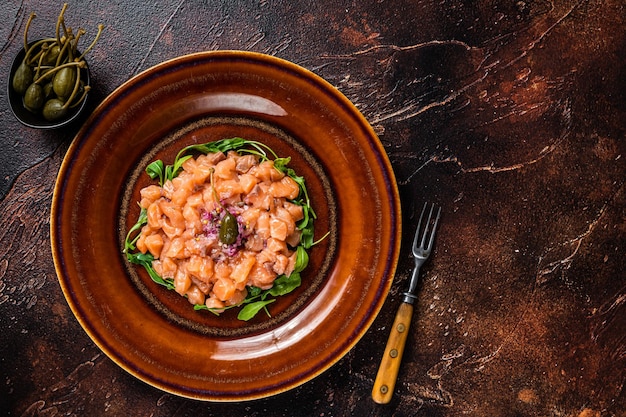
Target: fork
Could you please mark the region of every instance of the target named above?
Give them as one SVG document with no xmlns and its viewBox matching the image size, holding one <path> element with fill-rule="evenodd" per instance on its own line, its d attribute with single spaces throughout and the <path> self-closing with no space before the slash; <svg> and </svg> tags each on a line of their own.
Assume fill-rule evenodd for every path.
<svg viewBox="0 0 626 417">
<path fill-rule="evenodd" d="M 403 299 L 398 309 L 372 389 L 372 397 L 375 402 L 381 404 L 389 403 L 392 397 L 395 386 L 413 312 L 413 304 L 417 298 L 415 294 L 418 282 L 420 268 L 428 258 L 431 252 L 441 211 L 438 207 L 434 220 L 435 204 L 431 206 L 422 231 L 422 223 L 427 212 L 428 202 L 423 207 L 413 241 L 412 252 L 415 264 L 408 290 L 403 293 Z"/>
</svg>

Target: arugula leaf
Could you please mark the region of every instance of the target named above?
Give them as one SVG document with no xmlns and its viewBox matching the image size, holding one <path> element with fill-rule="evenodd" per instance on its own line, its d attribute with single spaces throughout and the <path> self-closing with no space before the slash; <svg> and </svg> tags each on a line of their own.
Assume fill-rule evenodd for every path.
<svg viewBox="0 0 626 417">
<path fill-rule="evenodd" d="M 174 165 L 171 165 L 166 167 L 166 174 L 165 179 L 170 181 L 178 175 L 182 168 L 182 166 L 184 162 L 192 157 L 191 155 L 188 155 L 183 157 L 179 158 L 176 159 Z"/>
<path fill-rule="evenodd" d="M 281 158 L 277 158 L 274 160 L 274 164 L 275 168 L 284 173 L 287 174 L 288 171 L 287 166 L 290 162 L 291 161 L 291 157 L 285 157 Z"/>
<path fill-rule="evenodd" d="M 268 294 L 276 297 L 288 294 L 301 285 L 301 278 L 299 273 L 294 272 L 289 276 L 283 275 L 277 278 L 274 282 L 272 289 L 268 290 Z"/>
<path fill-rule="evenodd" d="M 247 288 L 248 294 L 246 298 L 247 300 L 251 300 L 256 298 L 260 296 L 262 296 L 263 291 L 261 288 L 254 286 L 248 286 Z"/>
<path fill-rule="evenodd" d="M 242 138 L 238 137 L 233 138 L 220 140 L 218 141 L 201 144 L 190 145 L 182 149 L 177 156 L 176 159 L 182 158 L 182 155 L 191 151 L 195 151 L 200 152 L 206 154 L 210 153 L 225 152 L 232 150 L 236 150 L 246 145 L 246 140 Z"/>
<path fill-rule="evenodd" d="M 161 186 L 164 184 L 165 170 L 163 162 L 160 160 L 156 160 L 151 163 L 147 166 L 145 170 L 151 179 L 159 179 L 159 185 Z"/>
<path fill-rule="evenodd" d="M 133 238 L 131 238 L 132 234 L 137 231 L 141 229 L 147 222 L 147 209 L 142 208 L 139 215 L 137 222 L 131 227 L 126 236 L 123 252 L 128 254 L 132 250 L 136 249 L 135 245 L 137 240 L 139 239 L 140 235 L 138 234 Z"/>
<path fill-rule="evenodd" d="M 263 160 L 267 160 L 269 159 L 267 155 L 268 151 L 276 160 L 278 158 L 272 149 L 266 145 L 260 142 L 251 140 L 247 140 L 240 137 L 233 137 L 212 142 L 201 144 L 190 145 L 182 149 L 178 154 L 175 160 L 175 162 L 189 152 L 194 151 L 207 154 L 221 152 L 225 153 L 229 151 L 241 151 L 241 153 L 253 154 L 259 156 Z M 251 147 L 253 149 L 244 149 L 247 147 Z"/>
<path fill-rule="evenodd" d="M 246 305 L 242 308 L 238 314 L 237 318 L 243 321 L 247 321 L 254 317 L 260 310 L 265 308 L 267 315 L 271 316 L 265 307 L 269 304 L 275 301 L 275 299 L 269 299 L 271 300 L 266 300 L 254 302 Z"/>
<path fill-rule="evenodd" d="M 297 273 L 301 272 L 305 269 L 308 264 L 309 260 L 309 257 L 307 252 L 303 246 L 298 246 L 296 249 L 296 260 L 293 273 Z"/>
<path fill-rule="evenodd" d="M 140 265 L 144 267 L 148 273 L 151 279 L 156 283 L 162 285 L 171 290 L 175 289 L 174 281 L 171 278 L 165 279 L 160 276 L 153 267 L 152 263 L 154 259 L 153 255 L 149 253 L 127 253 L 127 259 L 132 263 Z"/>
</svg>

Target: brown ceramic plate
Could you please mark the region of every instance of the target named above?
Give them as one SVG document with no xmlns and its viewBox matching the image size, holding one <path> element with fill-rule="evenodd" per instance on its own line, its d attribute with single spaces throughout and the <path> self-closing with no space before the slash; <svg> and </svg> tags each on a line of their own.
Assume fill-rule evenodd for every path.
<svg viewBox="0 0 626 417">
<path fill-rule="evenodd" d="M 292 63 L 273 57 L 249 52 L 223 51 L 193 54 L 162 63 L 129 80 L 106 98 L 78 133 L 62 164 L 54 192 L 51 219 L 51 241 L 56 270 L 67 302 L 89 336 L 117 364 L 136 377 L 167 392 L 196 399 L 219 401 L 239 401 L 265 397 L 291 389 L 319 375 L 345 355 L 362 337 L 378 313 L 390 288 L 399 253 L 401 224 L 399 196 L 392 169 L 378 138 L 359 111 L 338 91 L 316 75 Z M 153 283 L 141 269 L 127 263 L 120 249 L 127 230 L 136 221 L 139 189 L 151 182 L 143 171 L 148 162 L 158 158 L 169 164 L 179 149 L 191 143 L 201 143 L 236 136 L 266 142 L 281 156 L 291 156 L 291 166 L 305 178 L 318 218 L 315 225 L 317 238 L 330 231 L 330 235 L 310 251 L 310 264 L 302 274 L 303 286 L 269 306 L 271 317 L 261 313 L 250 322 L 237 321 L 235 311 L 216 316 L 206 311 L 194 311 L 186 299 Z"/>
</svg>

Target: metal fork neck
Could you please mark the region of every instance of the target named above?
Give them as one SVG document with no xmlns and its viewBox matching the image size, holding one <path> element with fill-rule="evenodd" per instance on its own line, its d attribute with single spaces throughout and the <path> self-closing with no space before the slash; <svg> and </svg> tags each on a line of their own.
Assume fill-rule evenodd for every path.
<svg viewBox="0 0 626 417">
<path fill-rule="evenodd" d="M 420 265 L 417 261 L 413 270 L 408 290 L 402 294 L 404 295 L 403 302 L 413 305 L 417 297 L 415 294 L 417 287 L 419 277 Z"/>
<path fill-rule="evenodd" d="M 404 296 L 402 302 L 405 303 L 412 305 L 413 305 L 416 300 L 417 300 L 417 296 L 416 295 L 409 292 L 404 292 L 403 295 Z"/>
</svg>

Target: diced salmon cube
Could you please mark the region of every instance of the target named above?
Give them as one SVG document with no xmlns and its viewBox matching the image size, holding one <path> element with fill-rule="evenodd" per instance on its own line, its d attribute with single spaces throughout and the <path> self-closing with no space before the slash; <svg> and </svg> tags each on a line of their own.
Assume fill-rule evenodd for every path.
<svg viewBox="0 0 626 417">
<path fill-rule="evenodd" d="M 266 210 L 271 210 L 274 205 L 274 200 L 272 196 L 268 193 L 269 185 L 265 183 L 260 183 L 253 187 L 252 191 L 245 196 L 244 202 L 252 206 Z"/>
<path fill-rule="evenodd" d="M 184 258 L 184 243 L 183 239 L 176 237 L 177 238 L 171 239 L 170 244 L 165 253 L 167 257 L 180 259 Z"/>
<path fill-rule="evenodd" d="M 200 155 L 197 159 L 197 163 L 200 164 L 204 165 L 213 166 L 215 165 L 226 158 L 225 154 L 221 152 L 215 152 L 217 153 L 204 154 Z"/>
<path fill-rule="evenodd" d="M 214 168 L 212 165 L 204 164 L 197 164 L 195 170 L 191 171 L 192 173 L 192 181 L 195 186 L 201 185 L 209 181 L 212 172 L 214 172 Z"/>
<path fill-rule="evenodd" d="M 218 311 L 224 308 L 226 304 L 222 301 L 217 299 L 218 298 L 214 295 L 210 296 L 212 297 L 207 297 L 205 301 L 205 303 L 206 307 L 210 309 L 214 309 Z"/>
<path fill-rule="evenodd" d="M 236 171 L 241 174 L 247 173 L 252 167 L 258 164 L 257 156 L 252 155 L 244 155 L 236 158 Z"/>
<path fill-rule="evenodd" d="M 179 206 L 177 206 L 172 202 L 171 202 L 164 199 L 159 201 L 159 207 L 164 217 L 161 218 L 160 225 L 161 227 L 168 237 L 172 238 L 181 235 L 185 230 L 186 225 L 185 223 L 185 219 L 181 211 Z"/>
<path fill-rule="evenodd" d="M 197 168 L 198 167 L 200 158 L 188 158 L 182 165 L 183 170 L 187 172 L 194 172 Z"/>
<path fill-rule="evenodd" d="M 201 281 L 205 283 L 210 283 L 214 275 L 214 263 L 212 259 L 204 256 L 192 255 L 186 263 L 186 267 L 187 271 L 196 277 Z"/>
<path fill-rule="evenodd" d="M 213 285 L 213 280 L 208 283 L 207 283 L 190 274 L 191 279 L 192 281 L 192 285 L 194 285 L 198 287 L 205 295 L 209 294 L 211 290 Z"/>
<path fill-rule="evenodd" d="M 160 201 L 157 201 L 149 206 L 147 210 L 147 225 L 152 228 L 157 230 L 160 226 L 163 214 L 159 204 Z"/>
<path fill-rule="evenodd" d="M 214 177 L 221 179 L 232 179 L 236 174 L 235 170 L 236 164 L 234 158 L 228 158 L 221 161 L 215 166 Z"/>
<path fill-rule="evenodd" d="M 287 246 L 285 242 L 285 241 L 279 239 L 273 238 L 271 238 L 267 240 L 266 245 L 266 250 L 271 252 L 274 253 L 287 253 Z"/>
<path fill-rule="evenodd" d="M 205 295 L 196 285 L 192 285 L 184 295 L 186 295 L 189 302 L 192 304 L 197 305 L 195 304 L 201 305 L 205 303 Z"/>
<path fill-rule="evenodd" d="M 200 192 L 196 191 L 188 197 L 187 202 L 186 200 L 185 206 L 189 206 L 197 209 L 203 206 L 204 205 L 204 201 L 203 197 L 202 192 Z"/>
<path fill-rule="evenodd" d="M 240 290 L 238 288 L 233 295 L 227 302 L 228 305 L 236 305 L 240 303 L 245 299 L 247 295 L 247 291 L 245 287 L 244 285 L 244 288 Z"/>
<path fill-rule="evenodd" d="M 155 271 L 159 276 L 163 277 L 162 268 L 162 263 L 159 259 L 155 259 L 152 263 L 152 266 Z"/>
<path fill-rule="evenodd" d="M 271 268 L 271 264 L 262 264 L 256 263 L 252 269 L 248 277 L 248 285 L 254 286 L 263 289 L 268 289 L 272 287 L 276 275 Z"/>
<path fill-rule="evenodd" d="M 198 237 L 186 240 L 184 245 L 184 249 L 185 253 L 191 257 L 196 256 L 204 256 L 206 252 L 206 244 L 205 240 L 200 235 Z"/>
<path fill-rule="evenodd" d="M 296 223 L 293 217 L 289 211 L 283 207 L 276 207 L 275 212 L 272 216 L 282 221 L 286 225 L 287 229 L 287 235 L 291 234 L 295 231 L 296 227 Z"/>
<path fill-rule="evenodd" d="M 230 278 L 230 275 L 232 271 L 232 269 L 227 263 L 223 262 L 217 262 L 215 265 L 215 274 L 216 278 L 220 279 L 221 278 Z"/>
<path fill-rule="evenodd" d="M 239 180 L 242 191 L 245 194 L 249 194 L 258 182 L 258 180 L 254 175 L 248 174 L 243 174 L 239 176 Z"/>
<path fill-rule="evenodd" d="M 243 191 L 243 190 L 239 182 L 234 179 L 230 179 L 228 180 L 224 180 L 219 182 L 215 187 L 215 189 L 218 194 L 220 199 L 224 200 L 233 198 L 235 196 L 239 196 Z"/>
<path fill-rule="evenodd" d="M 288 176 L 284 176 L 280 181 L 272 182 L 269 191 L 272 196 L 277 198 L 281 198 L 294 199 L 298 197 L 300 189 L 298 185 L 292 178 Z"/>
<path fill-rule="evenodd" d="M 191 205 L 187 204 L 183 209 L 182 213 L 185 221 L 185 226 L 187 230 L 193 230 L 193 234 L 199 233 L 202 229 L 202 225 L 199 210 Z"/>
<path fill-rule="evenodd" d="M 186 294 L 192 284 L 191 279 L 188 273 L 182 269 L 178 269 L 174 277 L 174 286 L 176 292 L 182 295 Z"/>
<path fill-rule="evenodd" d="M 272 266 L 273 271 L 278 275 L 281 275 L 285 273 L 289 264 L 289 258 L 282 254 L 280 254 L 276 256 L 276 260 Z"/>
<path fill-rule="evenodd" d="M 185 220 L 181 210 L 181 206 L 175 204 L 166 200 L 160 200 L 159 206 L 162 212 L 168 219 L 172 227 L 180 228 L 184 228 Z"/>
<path fill-rule="evenodd" d="M 272 160 L 267 160 L 260 163 L 254 170 L 254 175 L 258 178 L 263 182 L 268 182 L 277 181 L 283 178 L 284 174 L 276 169 Z M 252 170 L 249 172 L 252 173 Z"/>
<path fill-rule="evenodd" d="M 202 196 L 205 206 L 207 209 L 207 211 L 212 211 L 214 206 L 219 202 L 216 198 L 216 194 L 214 190 L 209 186 L 205 186 L 202 190 Z"/>
<path fill-rule="evenodd" d="M 289 256 L 288 260 L 288 264 L 284 272 L 284 274 L 288 276 L 292 274 L 295 268 L 296 260 L 297 260 L 297 256 L 296 251 Z"/>
<path fill-rule="evenodd" d="M 270 264 L 271 265 L 275 260 L 276 253 L 273 251 L 266 248 L 256 254 L 257 264 L 257 265 L 262 264 L 262 265 L 266 264 Z"/>
<path fill-rule="evenodd" d="M 161 260 L 161 271 L 160 275 L 164 278 L 174 278 L 178 269 L 177 263 L 171 258 L 167 257 L 163 257 Z"/>
<path fill-rule="evenodd" d="M 169 197 L 173 204 L 177 206 L 183 206 L 187 200 L 187 199 L 193 192 L 195 185 L 193 182 L 193 176 L 192 176 L 185 172 L 184 172 L 172 180 L 172 184 L 174 187 L 174 189 Z"/>
<path fill-rule="evenodd" d="M 289 246 L 294 247 L 298 246 L 300 242 L 300 240 L 302 232 L 299 230 L 295 230 L 292 234 L 287 237 L 285 241 Z"/>
<path fill-rule="evenodd" d="M 270 231 L 270 235 L 273 239 L 277 239 L 283 241 L 285 240 L 288 234 L 288 228 L 286 224 L 281 220 L 275 217 L 271 216 L 269 222 Z"/>
<path fill-rule="evenodd" d="M 231 280 L 227 278 L 219 278 L 215 283 L 212 290 L 214 295 L 221 301 L 226 301 L 230 299 L 234 295 L 236 290 L 235 283 Z"/>
<path fill-rule="evenodd" d="M 173 239 L 176 237 L 180 236 L 184 231 L 185 230 L 184 225 L 181 227 L 174 227 L 166 220 L 164 218 L 161 222 L 161 228 L 168 238 Z"/>
<path fill-rule="evenodd" d="M 236 286 L 240 289 L 243 289 L 247 280 L 247 277 L 250 271 L 256 262 L 256 258 L 253 256 L 245 256 L 240 262 L 236 264 L 232 271 L 231 276 L 232 280 L 237 284 L 243 284 L 240 286 Z"/>
<path fill-rule="evenodd" d="M 148 249 L 145 243 L 145 241 L 146 237 L 150 235 L 151 233 L 150 227 L 146 225 L 146 226 L 142 227 L 141 232 L 137 241 L 135 244 L 136 247 L 140 252 L 145 253 L 149 250 Z"/>
<path fill-rule="evenodd" d="M 171 180 L 166 180 L 163 185 L 162 187 L 163 197 L 170 199 L 172 194 L 175 190 L 174 186 Z"/>
<path fill-rule="evenodd" d="M 196 255 L 192 255 L 185 264 L 187 271 L 191 273 L 192 274 L 196 275 L 201 271 L 202 267 L 202 257 Z"/>
<path fill-rule="evenodd" d="M 294 221 L 296 222 L 304 218 L 304 216 L 303 207 L 297 204 L 292 203 L 286 200 L 283 204 L 283 208 L 287 210 L 291 216 Z"/>
<path fill-rule="evenodd" d="M 270 237 L 270 214 L 262 210 L 259 215 L 256 225 L 256 232 L 261 238 L 266 239 Z"/>
<path fill-rule="evenodd" d="M 155 258 L 159 258 L 162 249 L 164 244 L 162 236 L 159 234 L 153 234 L 145 237 L 145 245 L 147 249 Z"/>
<path fill-rule="evenodd" d="M 256 225 L 261 212 L 262 211 L 258 208 L 254 207 L 253 208 L 249 208 L 241 213 L 240 215 L 245 226 L 250 228 L 254 228 Z"/>
<path fill-rule="evenodd" d="M 155 185 L 151 185 L 140 190 L 141 199 L 142 197 L 141 207 L 146 208 L 152 203 L 159 199 L 162 195 L 162 187 Z"/>
<path fill-rule="evenodd" d="M 245 248 L 250 251 L 255 252 L 259 252 L 264 249 L 265 245 L 265 240 L 256 234 L 252 234 L 252 235 L 248 237 L 245 244 Z"/>
</svg>

